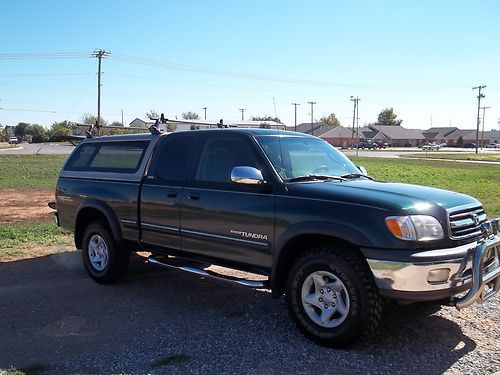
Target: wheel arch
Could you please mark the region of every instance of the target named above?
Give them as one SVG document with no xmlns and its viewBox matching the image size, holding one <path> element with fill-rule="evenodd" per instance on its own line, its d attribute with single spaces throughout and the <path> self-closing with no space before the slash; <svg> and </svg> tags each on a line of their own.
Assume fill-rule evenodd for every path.
<svg viewBox="0 0 500 375">
<path fill-rule="evenodd" d="M 361 246 L 370 246 L 371 242 L 367 237 L 358 231 L 340 226 L 335 226 L 325 225 L 321 223 L 310 223 L 312 224 L 299 228 L 291 228 L 290 233 L 282 238 L 275 253 L 271 275 L 271 288 L 273 297 L 277 298 L 281 296 L 284 292 L 288 271 L 295 261 L 305 250 L 322 245 L 334 245 L 343 247 L 355 252 L 362 256 L 360 249 Z"/>
<path fill-rule="evenodd" d="M 83 235 L 87 226 L 92 222 L 101 220 L 106 222 L 111 230 L 113 238 L 117 243 L 121 243 L 121 229 L 116 215 L 110 206 L 101 201 L 93 200 L 89 200 L 82 203 L 78 208 L 74 228 L 74 235 L 75 245 L 77 249 L 81 249 L 83 244 Z"/>
</svg>

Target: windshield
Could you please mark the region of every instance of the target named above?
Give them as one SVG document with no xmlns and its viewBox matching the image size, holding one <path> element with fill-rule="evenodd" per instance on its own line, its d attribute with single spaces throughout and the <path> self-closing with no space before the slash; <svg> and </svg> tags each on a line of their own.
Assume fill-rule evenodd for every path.
<svg viewBox="0 0 500 375">
<path fill-rule="evenodd" d="M 327 142 L 317 138 L 285 136 L 261 136 L 255 137 L 276 170 L 283 180 L 287 181 L 305 176 L 340 176 L 360 173 L 359 169 L 346 157 Z"/>
</svg>

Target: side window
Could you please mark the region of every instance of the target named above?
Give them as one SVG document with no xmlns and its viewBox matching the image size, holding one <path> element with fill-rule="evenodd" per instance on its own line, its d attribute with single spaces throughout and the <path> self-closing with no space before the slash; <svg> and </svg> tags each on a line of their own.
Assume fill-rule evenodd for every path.
<svg viewBox="0 0 500 375">
<path fill-rule="evenodd" d="M 231 170 L 236 166 L 245 166 L 258 167 L 251 149 L 245 141 L 237 138 L 231 138 L 227 137 L 208 140 L 201 155 L 195 179 L 198 181 L 203 181 L 225 183 L 230 183 Z"/>
<path fill-rule="evenodd" d="M 153 163 L 154 176 L 166 181 L 174 181 L 178 182 L 186 180 L 189 160 L 193 150 L 192 137 L 182 136 L 184 137 L 175 137 L 171 139 L 167 139 L 156 153 L 155 159 Z"/>
<path fill-rule="evenodd" d="M 74 152 L 68 161 L 65 169 L 69 171 L 87 171 L 117 173 L 135 173 L 138 169 L 142 161 L 146 149 L 149 143 L 148 141 L 117 141 L 115 142 L 98 142 L 82 145 Z"/>
<path fill-rule="evenodd" d="M 86 170 L 97 149 L 97 144 L 84 144 L 79 147 L 71 156 L 67 163 L 65 170 L 78 171 Z"/>
</svg>

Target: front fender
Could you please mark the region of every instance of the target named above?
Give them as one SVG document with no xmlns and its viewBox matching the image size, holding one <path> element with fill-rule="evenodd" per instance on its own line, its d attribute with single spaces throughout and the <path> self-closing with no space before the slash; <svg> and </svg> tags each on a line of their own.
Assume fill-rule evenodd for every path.
<svg viewBox="0 0 500 375">
<path fill-rule="evenodd" d="M 352 247 L 372 247 L 373 243 L 366 235 L 358 230 L 352 228 L 341 224 L 318 222 L 312 221 L 311 222 L 299 223 L 286 228 L 278 237 L 275 244 L 275 250 L 273 253 L 273 263 L 271 274 L 271 288 L 275 297 L 282 294 L 284 279 L 285 281 L 288 267 L 292 264 L 293 260 L 299 255 L 300 251 L 289 245 L 300 238 L 310 238 L 319 237 L 323 240 L 330 238 L 334 241 L 345 243 L 349 243 Z M 313 241 L 305 246 L 315 246 Z"/>
</svg>

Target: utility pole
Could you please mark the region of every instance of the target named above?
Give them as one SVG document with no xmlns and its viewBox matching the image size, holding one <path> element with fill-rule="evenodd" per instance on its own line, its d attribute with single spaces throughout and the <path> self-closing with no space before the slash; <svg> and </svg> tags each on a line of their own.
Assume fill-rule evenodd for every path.
<svg viewBox="0 0 500 375">
<path fill-rule="evenodd" d="M 204 110 L 204 120 L 206 120 L 207 116 L 206 118 L 207 112 L 207 107 L 203 107 L 202 109 Z"/>
<path fill-rule="evenodd" d="M 99 132 L 100 124 L 100 118 L 101 120 L 100 111 L 101 89 L 101 64 L 102 58 L 104 58 L 110 54 L 110 53 L 111 52 L 100 49 L 101 50 L 96 50 L 92 53 L 91 57 L 96 57 L 98 60 L 98 103 L 97 118 L 96 123 L 97 131 L 97 135 L 99 135 L 100 131 Z"/>
<path fill-rule="evenodd" d="M 295 108 L 294 107 L 295 119 L 295 124 L 294 131 L 297 132 L 297 106 L 301 105 L 298 103 L 291 103 Z"/>
<path fill-rule="evenodd" d="M 121 111 L 122 125 L 122 127 L 125 127 L 123 113 L 123 108 Z"/>
<path fill-rule="evenodd" d="M 241 120 L 244 121 L 244 111 L 247 109 L 240 108 L 239 110 L 241 113 Z"/>
<path fill-rule="evenodd" d="M 311 135 L 314 135 L 313 130 L 314 130 L 313 127 L 313 106 L 318 103 L 311 101 L 307 103 L 311 105 Z"/>
<path fill-rule="evenodd" d="M 482 125 L 481 143 L 481 149 L 483 149 L 484 145 L 484 136 L 485 118 L 485 110 L 490 108 L 492 107 L 481 107 L 482 110 L 483 108 Z"/>
<path fill-rule="evenodd" d="M 474 90 L 478 89 L 478 97 L 477 95 L 478 101 L 478 106 L 477 119 L 476 138 L 476 152 L 474 153 L 478 154 L 479 138 L 479 134 L 480 116 L 480 106 L 481 98 L 483 98 L 486 96 L 483 94 L 481 94 L 481 90 L 484 88 L 486 88 L 486 85 L 480 86 L 482 85 L 471 88 Z"/>
<path fill-rule="evenodd" d="M 350 96 L 350 100 L 353 101 L 354 106 L 353 111 L 353 118 L 352 129 L 352 133 L 351 146 L 354 147 L 354 133 L 355 123 L 356 113 L 357 103 L 358 99 L 353 96 Z"/>
<path fill-rule="evenodd" d="M 358 97 L 356 97 L 356 123 L 358 139 L 359 141 L 359 101 L 362 100 Z M 356 148 L 356 154 L 358 157 L 358 148 Z"/>
</svg>

